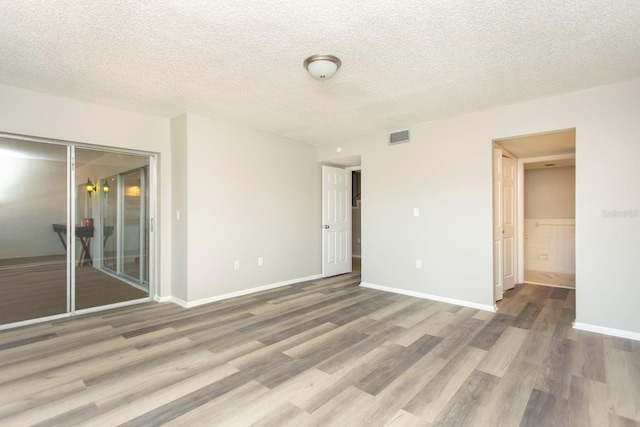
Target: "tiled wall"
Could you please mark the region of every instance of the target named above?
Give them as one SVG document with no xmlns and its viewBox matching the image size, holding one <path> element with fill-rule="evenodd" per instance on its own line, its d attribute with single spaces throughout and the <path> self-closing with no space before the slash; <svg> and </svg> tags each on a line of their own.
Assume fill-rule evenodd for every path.
<svg viewBox="0 0 640 427">
<path fill-rule="evenodd" d="M 575 274 L 575 219 L 525 219 L 524 230 L 524 245 L 525 269 L 558 273 Z"/>
</svg>

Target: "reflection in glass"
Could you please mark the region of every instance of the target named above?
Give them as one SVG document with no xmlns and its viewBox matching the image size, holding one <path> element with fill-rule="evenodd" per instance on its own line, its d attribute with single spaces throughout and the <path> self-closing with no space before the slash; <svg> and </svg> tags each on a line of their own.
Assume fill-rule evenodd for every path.
<svg viewBox="0 0 640 427">
<path fill-rule="evenodd" d="M 0 137 L 0 325 L 74 312 L 82 309 L 149 298 L 149 195 L 148 174 L 150 157 L 141 155 L 121 154 L 58 144 Z M 75 186 L 69 187 L 73 164 L 68 161 L 75 156 Z M 67 271 L 75 273 L 68 277 Z"/>
<path fill-rule="evenodd" d="M 67 146 L 0 138 L 0 324 L 4 324 L 65 313 L 69 310 L 68 303 L 66 262 L 67 180 Z"/>
<path fill-rule="evenodd" d="M 101 210 L 103 218 L 103 223 L 105 227 L 105 235 L 103 238 L 103 267 L 117 273 L 117 241 L 116 237 L 118 233 L 117 222 L 117 212 L 119 193 L 117 176 L 110 176 L 104 180 L 103 189 L 106 184 L 108 191 L 104 195 L 101 201 Z"/>
<path fill-rule="evenodd" d="M 92 183 L 96 183 L 94 191 L 86 191 L 90 206 L 84 210 L 89 216 L 77 218 L 77 225 L 91 227 L 93 233 L 83 254 L 83 247 L 78 248 L 78 261 L 76 265 L 76 310 L 138 299 L 148 297 L 147 264 L 141 244 L 148 234 L 148 209 L 144 189 L 146 185 L 146 170 L 149 164 L 149 157 L 112 153 L 83 149 L 76 149 L 76 182 L 86 182 L 87 175 Z M 87 253 L 90 253 L 90 262 L 86 263 Z M 84 207 L 77 205 L 77 211 L 81 211 Z M 82 203 L 78 197 L 78 204 Z"/>
</svg>

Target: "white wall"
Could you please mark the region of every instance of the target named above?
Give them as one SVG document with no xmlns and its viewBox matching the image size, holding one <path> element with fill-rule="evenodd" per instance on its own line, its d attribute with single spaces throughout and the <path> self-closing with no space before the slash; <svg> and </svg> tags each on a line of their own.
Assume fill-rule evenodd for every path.
<svg viewBox="0 0 640 427">
<path fill-rule="evenodd" d="M 321 192 L 321 169 L 316 160 L 315 148 L 292 140 L 215 121 L 192 114 L 186 114 L 186 163 L 181 165 L 185 170 L 175 170 L 176 175 L 186 174 L 187 199 L 181 217 L 187 221 L 187 300 L 191 302 L 319 274 L 321 270 Z M 264 257 L 264 264 L 261 268 L 257 264 L 257 257 Z M 234 269 L 234 260 L 240 260 L 240 269 Z"/>
<path fill-rule="evenodd" d="M 66 149 L 60 146 L 63 161 L 14 157 L 2 154 L 2 144 L 0 140 L 0 180 L 12 184 L 0 192 L 0 259 L 57 255 L 63 255 L 65 251 L 57 235 L 52 228 L 53 223 L 65 223 L 67 198 L 66 191 L 67 182 Z M 11 179 L 14 174 L 19 177 L 18 181 Z"/>
<path fill-rule="evenodd" d="M 169 218 L 172 225 L 172 256 L 171 260 L 172 268 L 172 296 L 183 301 L 188 301 L 187 284 L 188 276 L 187 272 L 188 254 L 188 219 L 187 202 L 188 198 L 187 165 L 187 113 L 171 120 L 171 164 L 173 181 L 171 190 L 172 194 L 172 210 Z"/>
<path fill-rule="evenodd" d="M 575 167 L 565 167 L 524 170 L 524 218 L 530 218 L 553 219 L 571 219 L 575 218 Z"/>
<path fill-rule="evenodd" d="M 640 169 L 636 166 L 640 155 L 640 79 L 626 82 L 411 126 L 412 143 L 387 147 L 387 134 L 379 134 L 356 141 L 336 141 L 318 149 L 318 159 L 323 162 L 335 159 L 337 145 L 342 147 L 341 157 L 361 156 L 363 173 L 368 177 L 363 183 L 363 199 L 367 201 L 367 208 L 362 211 L 363 257 L 368 261 L 361 275 L 364 282 L 492 306 L 492 217 L 491 147 L 494 139 L 572 128 L 576 127 L 576 277 L 577 283 L 576 322 L 593 327 L 640 333 L 640 317 L 636 314 L 640 293 L 640 244 L 640 216 L 613 217 L 604 215 L 603 210 L 640 211 Z M 423 270 L 415 269 L 416 258 L 423 259 Z M 420 217 L 411 217 L 414 206 L 420 208 Z"/>
<path fill-rule="evenodd" d="M 169 120 L 165 118 L 136 113 L 61 97 L 53 96 L 0 84 L 0 132 L 91 144 L 102 146 L 136 149 L 160 154 L 159 177 L 160 198 L 159 203 L 161 218 L 170 218 L 171 191 L 170 144 Z M 159 254 L 161 295 L 170 295 L 171 261 L 171 221 L 164 221 L 159 224 L 161 247 L 161 253 Z"/>
</svg>

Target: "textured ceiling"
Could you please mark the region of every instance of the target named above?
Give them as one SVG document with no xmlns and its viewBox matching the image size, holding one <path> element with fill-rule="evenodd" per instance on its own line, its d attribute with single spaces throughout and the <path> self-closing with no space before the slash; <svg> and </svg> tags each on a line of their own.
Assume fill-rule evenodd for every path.
<svg viewBox="0 0 640 427">
<path fill-rule="evenodd" d="M 640 77 L 640 0 L 551 0 L 530 1 L 422 0 L 362 1 L 326 0 L 322 2 L 284 0 L 250 1 L 172 0 L 145 1 L 141 0 L 3 0 L 0 4 L 0 83 L 137 111 L 172 117 L 188 111 L 319 145 L 407 127 L 412 124 L 494 106 Z M 332 80 L 319 83 L 304 71 L 302 60 L 313 54 L 335 54 L 344 64 Z"/>
</svg>

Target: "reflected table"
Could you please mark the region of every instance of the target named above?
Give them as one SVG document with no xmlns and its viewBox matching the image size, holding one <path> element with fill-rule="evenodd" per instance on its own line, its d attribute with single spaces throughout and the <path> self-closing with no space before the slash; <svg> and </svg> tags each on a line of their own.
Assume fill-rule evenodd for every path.
<svg viewBox="0 0 640 427">
<path fill-rule="evenodd" d="M 75 226 L 75 234 L 82 246 L 78 262 L 78 266 L 93 265 L 93 262 L 90 251 L 90 241 L 94 234 L 94 226 Z M 67 249 L 66 239 L 67 233 L 67 228 L 66 224 L 52 224 L 53 231 L 57 233 L 66 252 Z M 103 231 L 104 241 L 105 246 L 109 236 L 113 235 L 113 226 L 105 226 Z"/>
</svg>

